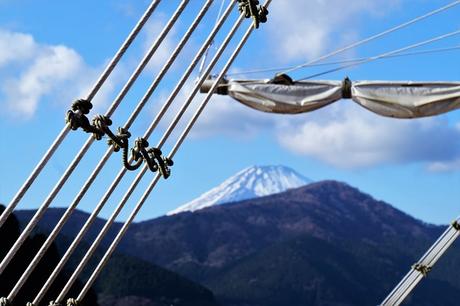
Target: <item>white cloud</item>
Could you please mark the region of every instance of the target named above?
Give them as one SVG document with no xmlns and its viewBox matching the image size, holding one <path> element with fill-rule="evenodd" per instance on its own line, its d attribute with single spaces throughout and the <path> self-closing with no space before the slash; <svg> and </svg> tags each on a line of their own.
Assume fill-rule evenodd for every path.
<svg viewBox="0 0 460 306">
<path fill-rule="evenodd" d="M 32 36 L 27 34 L 10 32 L 6 31 L 0 29 L 0 67 L 4 66 L 13 62 L 17 62 L 32 58 L 34 52 L 36 52 L 36 44 Z"/>
<path fill-rule="evenodd" d="M 169 58 L 173 51 L 177 45 L 176 31 L 173 27 L 168 34 L 164 39 L 159 47 L 155 52 L 148 66 L 150 70 L 156 70 L 162 67 Z M 147 24 L 145 28 L 145 42 L 144 47 L 145 53 L 149 51 L 166 24 L 166 18 L 163 16 L 159 16 L 152 21 Z"/>
<path fill-rule="evenodd" d="M 378 164 L 393 162 L 434 162 L 440 160 L 452 160 L 459 152 L 460 143 L 456 140 L 460 135 L 456 128 L 450 127 L 446 121 L 436 118 L 428 118 L 416 120 L 400 120 L 381 117 L 351 104 L 336 107 L 342 108 L 338 115 L 328 116 L 327 109 L 323 110 L 322 118 L 316 121 L 315 116 L 305 116 L 305 123 L 297 124 L 285 123 L 284 126 L 280 126 L 277 132 L 279 141 L 284 147 L 298 154 L 308 156 L 339 167 L 351 168 L 372 166 Z M 445 147 L 446 142 L 450 144 L 449 148 Z"/>
<path fill-rule="evenodd" d="M 273 40 L 276 44 L 273 49 L 276 50 L 279 58 L 286 61 L 312 58 L 317 56 L 324 52 L 326 48 L 332 47 L 334 49 L 338 48 L 345 36 L 352 37 L 360 18 L 369 14 L 378 15 L 383 14 L 400 2 L 400 0 L 376 0 L 372 1 L 366 0 L 356 0 L 352 1 L 338 0 L 313 0 L 309 1 L 301 0 L 291 0 L 289 1 L 274 1 L 270 8 L 271 14 L 269 15 L 270 21 L 266 26 Z"/>
<path fill-rule="evenodd" d="M 49 47 L 44 47 L 34 60 L 30 67 L 23 71 L 18 78 L 7 79 L 2 86 L 2 90 L 6 98 L 6 102 L 9 109 L 16 113 L 29 117 L 33 115 L 36 110 L 41 97 L 49 93 L 54 90 L 58 90 L 58 86 L 64 82 L 72 79 L 82 70 L 83 62 L 81 58 L 75 51 L 63 46 L 53 46 Z"/>
<path fill-rule="evenodd" d="M 72 100 L 83 97 L 87 94 L 89 87 L 99 74 L 99 70 L 88 66 L 83 59 L 75 50 L 63 45 L 49 45 L 36 42 L 32 35 L 8 31 L 0 29 L 0 67 L 7 67 L 0 75 L 1 82 L 0 89 L 1 103 L 3 108 L 7 110 L 6 114 L 17 118 L 28 119 L 33 116 L 42 102 L 48 97 L 50 101 L 64 103 L 66 107 L 70 105 Z M 95 100 L 95 105 L 103 105 L 113 87 L 116 78 L 112 77 Z"/>
<path fill-rule="evenodd" d="M 220 135 L 224 135 L 236 138 L 250 138 L 255 136 L 263 130 L 271 132 L 275 119 L 272 114 L 266 114 L 251 110 L 244 106 L 231 100 L 230 98 L 224 96 L 214 95 L 213 96 L 196 125 L 193 131 L 193 136 L 199 138 Z M 199 95 L 200 102 L 205 96 L 205 95 Z"/>
<path fill-rule="evenodd" d="M 273 134 L 281 145 L 289 151 L 339 167 L 348 168 L 370 167 L 379 164 L 392 163 L 421 162 L 427 164 L 430 171 L 445 171 L 460 164 L 456 159 L 460 152 L 459 129 L 450 125 L 444 117 L 437 117 L 414 120 L 402 120 L 380 117 L 350 102 L 342 101 L 310 114 L 303 114 L 295 116 L 280 116 L 261 113 L 242 106 L 228 98 L 215 97 L 201 119 L 194 133 L 199 136 L 207 136 L 219 134 L 241 137 L 248 137 L 256 135 L 261 132 Z M 286 61 L 312 58 L 328 50 L 335 49 L 350 39 L 360 37 L 358 29 L 360 19 L 372 13 L 376 18 L 387 13 L 401 2 L 400 0 L 384 1 L 372 1 L 362 0 L 352 1 L 334 0 L 328 1 L 316 0 L 310 1 L 294 0 L 292 1 L 274 1 L 270 9 L 270 22 L 265 26 L 271 38 L 267 43 Z"/>
<path fill-rule="evenodd" d="M 443 162 L 441 161 L 431 163 L 427 166 L 428 171 L 435 172 L 449 172 L 456 171 L 460 170 L 460 159 L 455 160 Z"/>
</svg>

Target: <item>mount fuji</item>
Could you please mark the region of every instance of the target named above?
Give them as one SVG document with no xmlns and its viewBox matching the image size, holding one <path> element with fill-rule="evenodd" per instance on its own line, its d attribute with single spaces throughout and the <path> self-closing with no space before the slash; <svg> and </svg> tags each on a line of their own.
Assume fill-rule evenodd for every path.
<svg viewBox="0 0 460 306">
<path fill-rule="evenodd" d="M 286 190 L 301 187 L 313 181 L 305 177 L 288 167 L 282 166 L 253 166 L 243 170 L 226 180 L 218 186 L 212 189 L 193 200 L 167 213 L 167 215 L 172 215 L 188 211 L 192 212 L 201 209 L 215 205 L 265 196 L 286 191 Z"/>
</svg>

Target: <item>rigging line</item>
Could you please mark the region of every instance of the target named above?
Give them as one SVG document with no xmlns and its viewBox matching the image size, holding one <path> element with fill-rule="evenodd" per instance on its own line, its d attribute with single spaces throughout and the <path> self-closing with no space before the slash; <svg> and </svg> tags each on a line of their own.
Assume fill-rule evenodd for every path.
<svg viewBox="0 0 460 306">
<path fill-rule="evenodd" d="M 422 257 L 419 263 L 427 267 L 432 268 L 440 258 L 451 246 L 460 234 L 458 225 L 460 221 L 460 217 L 449 226 L 429 249 Z M 390 293 L 380 305 L 382 306 L 393 305 L 400 305 L 422 279 L 426 275 L 413 267 L 408 274 L 407 273 L 401 281 Z"/>
<path fill-rule="evenodd" d="M 69 127 L 66 125 L 61 131 L 32 172 L 18 191 L 0 216 L 0 227 L 2 227 L 5 222 L 19 203 L 53 155 L 64 140 L 70 131 Z M 153 0 L 150 5 L 146 10 L 144 14 L 140 19 L 120 48 L 109 63 L 88 95 L 86 100 L 92 100 L 119 62 L 122 57 L 130 46 L 155 10 L 161 0 Z"/>
<path fill-rule="evenodd" d="M 4 258 L 0 264 L 0 274 L 2 273 L 26 239 L 30 234 L 44 214 L 46 210 L 67 181 L 67 180 L 76 168 L 95 140 L 91 135 L 68 167 L 46 199 L 34 215 L 15 243 Z M 137 78 L 148 63 L 148 62 L 158 48 L 181 14 L 190 0 L 183 0 L 153 45 L 146 56 L 137 68 L 108 111 L 106 116 L 110 116 L 118 106 Z"/>
<path fill-rule="evenodd" d="M 460 45 L 446 48 L 440 48 L 424 50 L 404 53 L 391 55 L 390 56 L 386 56 L 380 59 L 403 57 L 419 55 L 432 54 L 446 52 L 455 51 L 460 49 Z M 305 67 L 317 67 L 333 65 L 338 65 L 353 62 L 357 62 L 369 59 L 371 57 L 360 57 L 362 58 L 357 58 L 337 61 L 333 61 L 320 63 L 313 63 Z M 276 72 L 281 70 L 278 68 L 266 68 L 268 69 L 247 70 L 249 71 L 237 72 L 228 74 L 225 76 L 233 76 L 253 74 L 265 72 Z"/>
<path fill-rule="evenodd" d="M 200 65 L 198 74 L 198 78 L 201 77 L 202 73 L 203 70 L 206 64 L 206 60 L 208 56 L 209 52 L 211 48 L 214 43 L 214 41 L 212 41 L 208 47 L 203 57 L 202 61 Z M 225 0 L 222 0 L 216 20 L 215 25 L 219 22 L 221 14 L 222 14 L 224 5 L 225 4 Z"/>
<path fill-rule="evenodd" d="M 346 65 L 323 72 L 315 74 L 299 79 L 300 80 L 305 80 L 310 79 L 327 74 L 334 72 L 340 71 L 345 69 L 353 67 L 367 63 L 386 57 L 406 51 L 412 49 L 428 44 L 460 34 L 460 29 L 443 35 L 438 36 L 428 40 L 423 41 L 419 43 L 414 44 L 392 51 L 388 52 L 369 58 L 365 60 L 350 64 Z"/>
<path fill-rule="evenodd" d="M 133 221 L 137 214 L 160 179 L 160 175 L 157 174 L 137 204 L 111 244 L 96 268 L 93 272 L 78 296 L 77 300 L 81 300 L 83 299 L 106 264 L 121 240 L 124 236 L 128 228 Z M 212 96 L 218 84 L 222 79 L 245 44 L 254 29 L 252 25 L 251 25 L 246 32 L 215 81 L 211 89 L 196 112 L 177 142 L 169 156 L 171 158 L 174 156 L 178 149 L 185 139 Z M 264 6 L 266 7 L 270 4 L 271 0 L 267 0 Z"/>
<path fill-rule="evenodd" d="M 96 218 L 100 211 L 104 206 L 108 199 L 119 183 L 126 172 L 124 166 L 118 175 L 92 213 L 64 255 L 39 293 L 34 300 L 35 305 L 39 303 L 67 261 L 70 257 L 85 234 Z M 217 34 L 232 11 L 236 0 L 232 0 L 217 24 L 212 30 L 205 42 L 204 42 L 179 82 L 178 83 L 172 93 L 163 106 L 145 135 L 147 139 L 154 130 L 170 105 L 180 91 L 191 74 L 206 50 L 208 46 Z"/>
<path fill-rule="evenodd" d="M 55 301 L 61 302 L 64 298 L 83 269 L 85 267 L 109 229 L 135 190 L 148 169 L 148 165 L 145 165 L 140 173 L 136 177 L 119 203 L 109 219 L 106 222 L 103 228 L 77 267 L 69 280 Z M 244 19 L 244 14 L 241 14 L 230 31 L 225 39 L 203 75 L 190 94 L 179 113 L 175 117 L 172 123 L 162 137 L 157 147 L 160 149 L 162 145 L 169 136 L 182 116 L 185 110 L 198 92 L 201 86 L 220 58 Z M 152 124 L 146 134 L 148 136 L 153 130 L 156 124 Z"/>
<path fill-rule="evenodd" d="M 367 38 L 354 43 L 322 56 L 316 59 L 309 61 L 304 64 L 298 65 L 283 71 L 278 74 L 287 74 L 291 72 L 302 68 L 314 63 L 321 61 L 359 46 L 384 36 L 391 33 L 409 26 L 425 19 L 432 16 L 445 11 L 454 7 L 459 4 L 460 4 L 460 0 L 457 0 L 447 5 L 415 18 L 409 21 Z"/>
<path fill-rule="evenodd" d="M 138 185 L 148 168 L 146 164 L 143 169 L 136 177 L 130 186 L 115 210 L 100 232 L 98 236 L 84 257 L 58 297 L 56 301 L 61 302 L 83 269 L 87 264 L 89 260 L 111 226 Z M 241 16 L 230 31 L 216 54 L 206 70 L 205 74 L 200 79 L 199 83 L 195 85 L 195 87 L 187 100 L 184 104 L 184 108 L 189 104 L 198 91 L 201 85 L 205 80 L 212 69 L 215 65 L 232 38 L 236 32 L 244 17 L 242 14 Z M 161 148 L 161 144 L 165 141 L 171 132 L 171 125 L 167 132 L 163 136 L 157 148 Z M 176 116 L 172 123 L 177 123 L 183 113 L 183 112 L 176 115 Z M 147 134 L 147 135 L 151 132 L 154 125 L 151 125 Z"/>
<path fill-rule="evenodd" d="M 111 147 L 110 147 L 96 167 L 93 172 L 75 198 L 72 203 L 67 209 L 43 245 L 37 253 L 15 286 L 7 298 L 12 301 L 42 258 L 51 244 L 55 239 L 68 219 L 88 190 L 114 151 Z M 214 0 L 207 0 L 207 1 L 189 28 L 184 35 L 181 40 L 152 83 L 147 92 L 141 100 L 133 113 L 130 117 L 125 125 L 126 130 L 135 119 L 149 99 L 166 73 L 175 61 L 189 39 L 208 10 Z"/>
</svg>

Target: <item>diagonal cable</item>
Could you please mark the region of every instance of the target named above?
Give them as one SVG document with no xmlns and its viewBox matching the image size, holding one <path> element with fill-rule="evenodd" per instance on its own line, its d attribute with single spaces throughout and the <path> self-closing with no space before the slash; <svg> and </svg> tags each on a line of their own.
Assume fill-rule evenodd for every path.
<svg viewBox="0 0 460 306">
<path fill-rule="evenodd" d="M 324 60 L 349 50 L 355 48 L 384 36 L 402 29 L 421 21 L 435 15 L 446 11 L 460 4 L 460 0 L 454 1 L 444 6 L 434 10 L 396 26 L 382 32 L 374 35 L 341 48 L 317 58 L 309 61 L 303 64 L 293 66 L 285 67 L 277 67 L 261 69 L 252 70 L 244 72 L 233 73 L 228 75 L 246 74 L 250 74 L 262 72 L 278 72 L 278 74 L 287 74 L 287 73 L 312 66 L 312 64 L 318 63 Z"/>
<path fill-rule="evenodd" d="M 44 295 L 66 263 L 91 225 L 92 225 L 97 216 L 108 200 L 108 199 L 119 183 L 126 172 L 125 168 L 122 169 L 92 213 L 78 234 L 49 278 L 34 301 L 35 304 L 40 302 Z M 219 31 L 231 12 L 235 2 L 235 0 L 232 1 L 218 23 L 213 29 L 197 54 L 168 99 L 160 111 L 157 115 L 146 136 L 148 137 L 153 131 L 174 99 L 177 95 L 196 66 L 199 60 L 203 55 L 207 47 Z M 82 198 L 76 198 L 77 202 Z M 71 204 L 76 206 L 76 203 Z"/>
<path fill-rule="evenodd" d="M 367 38 L 351 44 L 345 47 L 344 47 L 303 64 L 295 66 L 291 68 L 279 73 L 280 74 L 286 74 L 293 71 L 300 69 L 309 65 L 326 59 L 344 52 L 362 45 L 404 28 L 414 24 L 432 16 L 448 10 L 460 4 L 460 0 L 455 1 L 447 5 L 429 12 L 429 13 L 423 15 L 415 18 L 409 21 Z"/>
<path fill-rule="evenodd" d="M 19 203 L 25 194 L 34 182 L 40 173 L 54 154 L 60 145 L 66 137 L 70 130 L 67 124 L 60 133 L 24 183 L 1 215 L 0 218 L 0 227 L 2 227 L 5 222 Z M 89 93 L 86 100 L 91 101 L 103 85 L 129 47 L 157 7 L 161 0 L 153 0 L 139 21 L 105 69 Z"/>
<path fill-rule="evenodd" d="M 52 231 L 43 245 L 37 253 L 17 283 L 8 296 L 8 300 L 13 300 L 30 275 L 36 267 L 45 253 L 57 236 L 76 208 L 80 201 L 86 193 L 114 151 L 111 146 L 108 150 L 84 185 Z M 208 0 L 205 4 L 194 21 L 186 32 L 177 46 L 158 74 L 146 93 L 125 125 L 126 130 L 130 126 L 142 109 L 144 107 L 166 73 L 174 62 L 208 10 L 214 0 Z"/>
<path fill-rule="evenodd" d="M 379 59 L 387 59 L 401 57 L 405 57 L 421 55 L 427 55 L 431 54 L 447 52 L 460 50 L 460 46 L 452 46 L 454 47 L 439 48 L 423 50 L 413 52 L 409 52 L 397 54 L 382 57 Z M 335 61 L 322 62 L 309 64 L 309 65 L 304 67 L 316 67 L 336 65 L 362 61 L 372 58 L 370 57 L 362 57 L 360 58 L 355 58 L 343 60 Z M 278 68 L 268 68 L 266 69 L 258 69 L 241 72 L 230 73 L 225 76 L 227 77 L 232 76 L 232 77 L 240 75 L 245 75 L 261 73 L 266 72 L 277 72 L 281 70 Z M 287 67 L 280 69 L 289 69 Z"/>
<path fill-rule="evenodd" d="M 417 43 L 395 50 L 381 54 L 381 55 L 374 56 L 361 61 L 342 66 L 319 73 L 315 74 L 299 79 L 300 80 L 305 80 L 310 79 L 327 74 L 343 70 L 360 65 L 374 61 L 397 54 L 413 49 L 417 48 L 421 46 L 433 43 L 450 37 L 455 36 L 460 34 L 460 29 L 446 34 L 440 35 L 430 39 Z"/>
<path fill-rule="evenodd" d="M 48 207 L 65 184 L 72 173 L 94 142 L 94 138 L 90 136 L 75 158 L 68 167 L 51 192 L 39 208 L 27 225 L 13 246 L 4 258 L 0 264 L 0 274 L 2 273 L 19 249 L 29 235 L 43 216 Z M 176 11 L 162 31 L 154 44 L 122 90 L 108 111 L 106 116 L 110 116 L 118 106 L 147 64 L 180 15 L 190 0 L 183 0 Z"/>
<path fill-rule="evenodd" d="M 128 228 L 152 191 L 161 177 L 157 174 L 147 189 L 122 227 L 95 269 L 78 296 L 77 301 L 79 301 L 83 299 L 106 264 L 126 232 Z M 254 28 L 250 26 L 218 76 L 215 81 L 212 87 L 196 112 L 179 138 L 169 156 L 171 158 L 173 158 L 175 154 L 185 139 L 212 96 L 218 85 L 245 44 L 252 32 Z M 266 8 L 270 4 L 271 0 L 267 0 L 265 6 Z"/>
<path fill-rule="evenodd" d="M 138 174 L 130 186 L 115 210 L 107 221 L 97 237 L 77 267 L 57 299 L 57 303 L 63 300 L 73 284 L 92 256 L 109 229 L 124 206 L 127 202 L 148 169 L 146 164 Z M 204 73 L 184 103 L 181 109 L 175 117 L 160 141 L 157 147 L 161 149 L 162 145 L 170 135 L 180 119 L 192 101 L 195 95 L 198 93 L 199 89 L 220 58 L 244 19 L 244 15 L 242 14 L 235 23 L 227 36 L 222 43 L 219 49 Z M 148 138 L 158 122 L 155 119 L 152 125 L 151 125 L 146 133 L 145 138 Z M 195 67 L 200 58 L 196 58 Z M 120 174 L 127 172 L 122 169 Z M 204 52 L 207 48 L 202 48 Z M 234 5 L 230 5 L 230 9 Z"/>
</svg>

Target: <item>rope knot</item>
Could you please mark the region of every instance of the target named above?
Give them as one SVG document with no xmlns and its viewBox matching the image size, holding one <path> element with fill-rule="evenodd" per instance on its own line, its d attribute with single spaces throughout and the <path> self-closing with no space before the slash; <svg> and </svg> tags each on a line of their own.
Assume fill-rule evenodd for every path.
<svg viewBox="0 0 460 306">
<path fill-rule="evenodd" d="M 460 231 L 460 225 L 459 221 L 456 220 L 452 222 L 452 226 L 455 230 Z"/>
<path fill-rule="evenodd" d="M 143 155 L 142 153 L 149 145 L 148 141 L 144 138 L 139 138 L 137 139 L 136 139 L 134 147 L 131 150 L 131 154 L 134 161 L 137 161 L 143 157 Z"/>
<path fill-rule="evenodd" d="M 352 90 L 351 92 L 352 86 L 352 82 L 347 76 L 342 82 L 342 98 L 347 99 L 351 99 L 352 97 Z"/>
<path fill-rule="evenodd" d="M 425 265 L 421 263 L 417 263 L 412 266 L 412 267 L 414 270 L 419 272 L 425 277 L 427 276 L 430 271 L 431 273 L 432 267 Z"/>
<path fill-rule="evenodd" d="M 101 115 L 96 115 L 92 120 L 92 125 L 93 129 L 89 132 L 93 132 L 93 137 L 97 140 L 101 140 L 103 136 L 107 133 L 108 127 L 113 124 L 112 123 L 111 119 L 105 116 Z"/>
<path fill-rule="evenodd" d="M 162 151 L 158 148 L 150 148 L 148 151 L 152 158 L 153 159 L 155 160 L 158 165 L 158 171 L 159 169 L 161 175 L 166 179 L 171 175 L 171 172 L 170 167 L 173 166 L 174 162 L 169 158 L 168 157 L 164 157 Z"/>
<path fill-rule="evenodd" d="M 79 305 L 79 301 L 77 299 L 73 299 L 71 298 L 67 300 L 67 306 L 77 306 Z"/>
<path fill-rule="evenodd" d="M 81 99 L 77 100 L 72 104 L 71 109 L 76 112 L 79 111 L 83 114 L 85 115 L 89 114 L 90 111 L 93 107 L 92 103 L 88 100 L 84 99 Z"/>
<path fill-rule="evenodd" d="M 58 302 L 54 301 L 51 301 L 48 306 L 62 306 L 62 304 Z"/>
<path fill-rule="evenodd" d="M 92 108 L 92 104 L 87 100 L 80 99 L 76 101 L 72 104 L 71 109 L 66 114 L 66 122 L 72 130 L 76 130 L 81 127 L 86 133 L 92 133 L 96 140 L 100 140 L 104 134 L 99 128 L 94 125 L 94 120 L 92 125 L 86 115 L 89 113 Z"/>
<path fill-rule="evenodd" d="M 240 13 L 244 14 L 245 18 L 250 18 L 252 17 L 254 21 L 253 24 L 254 24 L 254 28 L 259 28 L 259 24 L 267 22 L 267 16 L 269 12 L 268 11 L 264 6 L 259 5 L 259 1 L 257 0 L 238 0 Z"/>
<path fill-rule="evenodd" d="M 131 133 L 126 129 L 121 127 L 119 127 L 117 131 L 117 135 L 114 135 L 107 127 L 105 131 L 109 138 L 108 142 L 107 142 L 109 146 L 113 146 L 114 151 L 117 152 L 121 149 L 128 149 L 129 145 L 128 139 L 131 137 Z"/>
<path fill-rule="evenodd" d="M 0 306 L 11 306 L 11 305 L 10 301 L 6 298 L 5 297 L 1 297 L 0 300 Z"/>
</svg>

